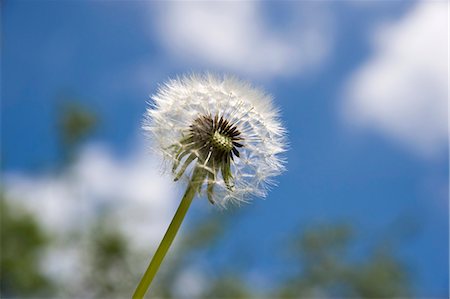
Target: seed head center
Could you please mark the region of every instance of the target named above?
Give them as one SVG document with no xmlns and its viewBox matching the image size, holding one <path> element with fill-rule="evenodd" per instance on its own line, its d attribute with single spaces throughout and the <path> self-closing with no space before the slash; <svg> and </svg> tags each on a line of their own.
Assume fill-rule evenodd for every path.
<svg viewBox="0 0 450 299">
<path fill-rule="evenodd" d="M 216 148 L 227 153 L 231 151 L 233 148 L 232 138 L 226 135 L 222 134 L 217 131 L 215 131 L 212 136 L 211 139 L 211 144 Z"/>
</svg>

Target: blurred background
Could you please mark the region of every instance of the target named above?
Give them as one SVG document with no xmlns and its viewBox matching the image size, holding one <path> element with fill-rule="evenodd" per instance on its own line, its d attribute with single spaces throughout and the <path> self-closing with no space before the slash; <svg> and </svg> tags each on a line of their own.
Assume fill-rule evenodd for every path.
<svg viewBox="0 0 450 299">
<path fill-rule="evenodd" d="M 448 1 L 192 2 L 114 1 L 1 1 L 1 285 L 0 298 L 129 298 L 161 239 L 181 198 L 183 187 L 173 183 L 153 154 L 139 127 L 149 100 L 163 81 L 185 73 L 207 71 L 231 73 L 259 85 L 274 96 L 289 132 L 288 171 L 283 174 L 266 200 L 255 199 L 251 204 L 222 211 L 213 208 L 204 197 L 195 200 L 177 237 L 150 290 L 148 298 L 448 298 L 449 276 L 447 95 L 448 91 Z"/>
</svg>

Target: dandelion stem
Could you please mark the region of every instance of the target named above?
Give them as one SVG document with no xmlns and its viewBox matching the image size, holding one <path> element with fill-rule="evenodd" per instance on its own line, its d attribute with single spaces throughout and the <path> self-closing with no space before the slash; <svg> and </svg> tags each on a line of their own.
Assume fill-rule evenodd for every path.
<svg viewBox="0 0 450 299">
<path fill-rule="evenodd" d="M 202 173 L 200 168 L 196 167 L 184 195 L 176 212 L 163 238 L 150 263 L 147 269 L 137 287 L 133 295 L 133 299 L 143 298 L 147 291 L 160 266 L 176 235 L 199 186 L 202 182 L 198 178 Z"/>
</svg>

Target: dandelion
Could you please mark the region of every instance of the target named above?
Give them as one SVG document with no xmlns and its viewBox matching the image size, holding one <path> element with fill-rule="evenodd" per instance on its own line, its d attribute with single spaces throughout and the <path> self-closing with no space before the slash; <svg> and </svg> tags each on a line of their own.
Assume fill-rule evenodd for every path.
<svg viewBox="0 0 450 299">
<path fill-rule="evenodd" d="M 254 196 L 265 197 L 268 189 L 274 182 L 273 178 L 284 170 L 284 160 L 280 155 L 286 150 L 285 130 L 279 120 L 279 111 L 272 106 L 272 98 L 263 92 L 233 77 L 206 74 L 186 76 L 180 79 L 171 80 L 164 84 L 152 98 L 153 102 L 147 111 L 143 127 L 153 140 L 157 151 L 169 162 L 175 181 L 182 180 L 187 181 L 187 189 L 178 209 L 165 235 L 135 293 L 133 299 L 143 297 L 177 232 L 194 196 L 206 197 L 210 203 L 224 208 L 230 203 L 240 204 L 247 201 Z"/>
</svg>

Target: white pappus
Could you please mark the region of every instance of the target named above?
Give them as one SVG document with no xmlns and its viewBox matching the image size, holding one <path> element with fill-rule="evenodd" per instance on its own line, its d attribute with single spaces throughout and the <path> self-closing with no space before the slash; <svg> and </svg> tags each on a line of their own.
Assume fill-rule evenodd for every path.
<svg viewBox="0 0 450 299">
<path fill-rule="evenodd" d="M 186 178 L 190 180 L 194 179 L 192 173 L 197 170 L 195 178 L 199 183 L 198 194 L 207 196 L 211 203 L 224 206 L 230 202 L 238 203 L 247 201 L 251 195 L 265 197 L 269 186 L 274 183 L 273 178 L 284 171 L 285 160 L 282 155 L 286 148 L 286 131 L 279 119 L 279 112 L 273 105 L 271 96 L 245 82 L 231 76 L 220 76 L 208 73 L 198 75 L 194 74 L 171 80 L 160 87 L 156 94 L 151 97 L 150 107 L 146 111 L 143 128 L 150 135 L 157 150 L 170 162 L 175 179 Z"/>
</svg>

